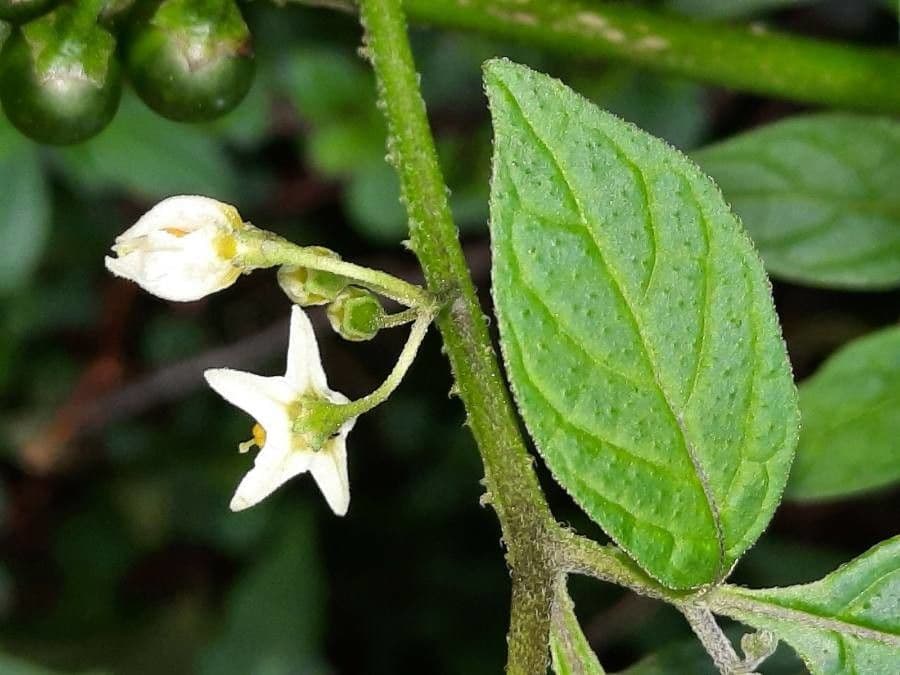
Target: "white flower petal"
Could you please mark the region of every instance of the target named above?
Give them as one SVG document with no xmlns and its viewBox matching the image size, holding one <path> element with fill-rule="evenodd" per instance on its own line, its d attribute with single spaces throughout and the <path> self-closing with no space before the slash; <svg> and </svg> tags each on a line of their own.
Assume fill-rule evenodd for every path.
<svg viewBox="0 0 900 675">
<path fill-rule="evenodd" d="M 253 468 L 247 473 L 238 486 L 230 503 L 230 510 L 240 511 L 255 505 L 293 477 L 308 470 L 314 453 L 310 451 L 291 451 L 275 453 L 284 449 L 272 447 L 268 441 L 266 445 L 257 457 Z"/>
<path fill-rule="evenodd" d="M 235 258 L 228 241 L 243 224 L 235 208 L 209 198 L 194 196 L 179 196 L 162 201 L 145 214 L 136 224 L 117 237 L 112 248 L 117 257 L 106 257 L 106 265 L 114 274 L 130 279 L 151 293 L 168 300 L 183 301 L 195 300 L 232 285 L 238 278 L 242 270 L 235 265 Z"/>
<path fill-rule="evenodd" d="M 233 219 L 241 220 L 234 207 L 211 198 L 197 195 L 180 195 L 164 199 L 144 214 L 135 224 L 116 239 L 116 243 L 129 239 L 148 235 L 152 232 L 169 228 L 191 231 L 200 227 L 209 225 L 218 228 L 232 229 L 236 224 Z"/>
<path fill-rule="evenodd" d="M 126 278 L 137 283 L 148 292 L 166 300 L 184 302 L 197 300 L 231 285 L 239 278 L 241 270 L 230 265 L 213 268 L 194 259 L 173 253 L 133 251 L 120 258 L 105 257 L 106 268 L 117 276 Z"/>
<path fill-rule="evenodd" d="M 311 389 L 321 393 L 329 391 L 325 374 L 323 368 L 315 334 L 311 323 L 304 310 L 296 305 L 292 305 L 289 342 L 287 354 L 287 367 L 285 377 L 301 392 L 306 392 Z"/>
<path fill-rule="evenodd" d="M 349 506 L 350 496 L 346 449 L 346 432 L 342 429 L 341 433 L 331 441 L 320 451 L 315 453 L 309 466 L 309 470 L 319 487 L 328 504 L 336 515 L 341 516 L 346 514 Z"/>
<path fill-rule="evenodd" d="M 116 276 L 131 279 L 136 275 L 138 258 L 130 256 L 117 257 L 105 256 L 105 267 Z"/>
<path fill-rule="evenodd" d="M 266 377 L 230 369 L 209 369 L 204 372 L 204 376 L 211 387 L 226 400 L 252 416 L 263 428 L 267 435 L 267 445 L 271 442 L 281 445 L 289 446 L 291 442 L 281 442 L 284 437 L 290 438 L 292 421 L 287 408 L 296 400 L 297 393 L 283 377 Z"/>
</svg>

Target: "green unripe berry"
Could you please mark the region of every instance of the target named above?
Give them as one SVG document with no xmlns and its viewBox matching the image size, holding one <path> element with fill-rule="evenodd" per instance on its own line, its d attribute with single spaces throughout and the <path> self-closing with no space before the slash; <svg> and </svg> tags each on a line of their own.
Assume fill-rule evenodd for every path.
<svg viewBox="0 0 900 675">
<path fill-rule="evenodd" d="M 255 70 L 250 32 L 234 0 L 163 0 L 148 19 L 140 21 L 128 44 L 126 62 L 133 86 L 143 101 L 160 115 L 177 121 L 192 122 L 210 121 L 229 112 L 244 98 L 250 88 Z"/>
<path fill-rule="evenodd" d="M 294 304 L 301 306 L 323 305 L 333 301 L 349 282 L 346 278 L 332 273 L 298 266 L 285 265 L 279 268 L 277 275 L 278 282 L 282 289 Z M 323 247 L 308 247 L 312 250 L 323 256 L 339 260 L 340 256 L 335 252 Z"/>
<path fill-rule="evenodd" d="M 98 133 L 111 121 L 117 111 L 121 95 L 121 71 L 115 55 L 115 37 L 96 23 L 99 2 L 85 0 L 84 4 L 63 6 L 15 30 L 6 41 L 0 54 L 0 102 L 10 122 L 24 134 L 40 142 L 55 144 L 69 144 L 83 141 Z"/>
<path fill-rule="evenodd" d="M 345 339 L 352 341 L 365 341 L 374 338 L 382 326 L 385 313 L 377 297 L 369 291 L 358 287 L 351 286 L 342 291 L 330 305 L 327 309 L 327 316 L 334 330 Z"/>
</svg>

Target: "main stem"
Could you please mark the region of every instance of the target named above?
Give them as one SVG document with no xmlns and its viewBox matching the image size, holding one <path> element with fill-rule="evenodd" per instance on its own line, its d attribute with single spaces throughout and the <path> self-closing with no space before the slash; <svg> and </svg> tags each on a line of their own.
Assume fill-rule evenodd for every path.
<svg viewBox="0 0 900 675">
<path fill-rule="evenodd" d="M 508 672 L 518 675 L 533 675 L 546 672 L 551 593 L 555 563 L 549 559 L 545 540 L 557 527 L 541 492 L 493 351 L 486 325 L 452 219 L 444 183 L 420 92 L 400 0 L 361 0 L 360 5 L 368 52 L 377 78 L 382 108 L 389 126 L 389 156 L 398 173 L 409 219 L 411 247 L 420 261 L 429 290 L 443 305 L 436 319 L 468 419 L 483 459 L 488 497 L 499 518 L 513 582 Z"/>
</svg>

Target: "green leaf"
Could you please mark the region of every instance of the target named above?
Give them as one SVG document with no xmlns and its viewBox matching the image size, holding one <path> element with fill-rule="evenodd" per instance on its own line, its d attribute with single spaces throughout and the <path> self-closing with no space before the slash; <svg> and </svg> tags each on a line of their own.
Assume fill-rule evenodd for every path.
<svg viewBox="0 0 900 675">
<path fill-rule="evenodd" d="M 315 46 L 294 51 L 286 61 L 282 78 L 285 84 L 285 89 L 296 105 L 300 115 L 314 125 L 330 123 L 339 118 L 369 110 L 370 104 L 374 101 L 376 92 L 374 78 L 361 61 L 338 49 Z"/>
<path fill-rule="evenodd" d="M 894 673 L 900 658 L 900 536 L 880 544 L 817 582 L 783 588 L 754 590 L 726 587 L 714 591 L 712 602 L 714 610 L 759 629 L 769 629 L 797 651 L 813 675 Z"/>
<path fill-rule="evenodd" d="M 574 606 L 563 582 L 557 587 L 551 619 L 551 626 L 549 642 L 553 671 L 558 675 L 603 675 L 605 672 L 584 635 L 574 611 Z"/>
<path fill-rule="evenodd" d="M 526 425 L 555 477 L 595 521 L 650 574 L 673 589 L 694 587 L 721 580 L 764 529 L 781 496 L 797 436 L 796 395 L 765 275 L 750 243 L 712 181 L 676 150 L 596 107 L 552 78 L 499 59 L 486 65 L 486 79 L 496 132 L 491 204 L 494 295 L 507 371 Z"/>
<path fill-rule="evenodd" d="M 900 123 L 891 119 L 841 114 L 824 114 L 792 118 L 748 133 L 700 151 L 695 159 L 713 176 L 745 224 L 773 276 L 808 284 L 853 289 L 888 288 L 900 284 L 900 141 Z"/>
<path fill-rule="evenodd" d="M 786 496 L 796 499 L 821 499 L 848 495 L 885 486 L 900 480 L 900 345 L 900 327 L 893 326 L 852 342 L 829 359 L 813 377 L 800 386 L 802 431 Z"/>
<path fill-rule="evenodd" d="M 39 162 L 35 146 L 17 135 L 11 128 L 0 128 L 0 183 L 3 187 L 0 193 L 0 293 L 6 293 L 22 286 L 28 281 L 35 269 L 43 252 L 49 231 L 51 211 L 48 190 L 42 169 Z"/>
<path fill-rule="evenodd" d="M 408 233 L 405 210 L 401 201 L 399 181 L 393 169 L 384 162 L 366 162 L 353 172 L 343 196 L 343 203 L 349 217 L 351 225 L 361 234 L 372 241 L 392 244 L 401 241 Z"/>
</svg>

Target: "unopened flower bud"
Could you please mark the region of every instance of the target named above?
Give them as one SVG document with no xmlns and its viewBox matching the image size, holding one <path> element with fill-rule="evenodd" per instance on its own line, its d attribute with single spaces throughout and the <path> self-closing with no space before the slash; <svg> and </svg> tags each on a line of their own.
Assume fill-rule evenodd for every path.
<svg viewBox="0 0 900 675">
<path fill-rule="evenodd" d="M 378 332 L 382 326 L 384 311 L 378 299 L 370 291 L 360 288 L 351 286 L 342 291 L 329 306 L 327 310 L 327 315 L 334 330 L 345 339 L 352 341 L 364 341 L 372 339 Z"/>
<path fill-rule="evenodd" d="M 284 292 L 293 303 L 302 307 L 326 304 L 334 300 L 347 285 L 349 281 L 344 277 L 328 272 L 298 266 L 286 265 L 279 268 L 277 275 L 278 282 Z M 309 247 L 309 249 L 323 256 L 339 260 L 340 256 L 335 252 L 323 247 Z"/>
<path fill-rule="evenodd" d="M 744 654 L 744 662 L 750 671 L 754 669 L 774 653 L 778 645 L 778 640 L 772 631 L 762 630 L 756 632 L 746 633 L 741 638 L 741 647 Z"/>
<path fill-rule="evenodd" d="M 228 287 L 236 281 L 244 269 L 237 263 L 238 243 L 234 233 L 245 225 L 233 206 L 203 196 L 178 196 L 163 200 L 138 220 L 136 224 L 117 237 L 112 248 L 117 257 L 105 257 L 106 267 L 115 275 L 132 280 L 149 292 L 161 298 L 176 301 L 192 301 Z"/>
</svg>

